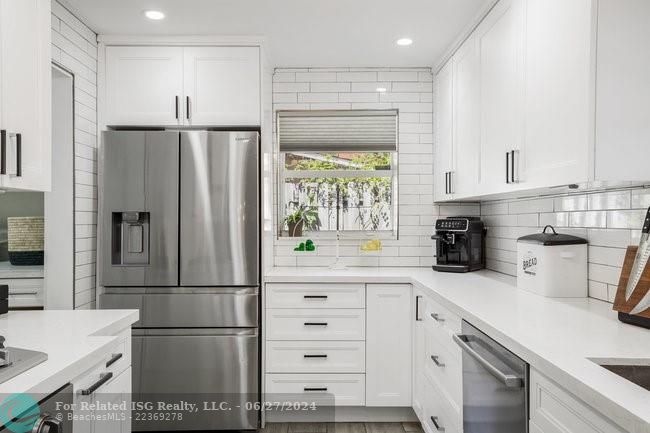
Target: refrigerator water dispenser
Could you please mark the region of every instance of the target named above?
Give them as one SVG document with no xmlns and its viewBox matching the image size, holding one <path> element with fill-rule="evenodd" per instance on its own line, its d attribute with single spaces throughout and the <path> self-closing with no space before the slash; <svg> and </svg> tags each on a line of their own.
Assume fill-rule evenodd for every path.
<svg viewBox="0 0 650 433">
<path fill-rule="evenodd" d="M 149 252 L 150 248 L 149 239 L 150 232 L 149 219 L 150 215 L 149 212 L 139 212 L 131 211 L 129 212 L 113 212 L 112 259 L 112 264 L 119 266 L 140 266 L 149 264 Z"/>
</svg>

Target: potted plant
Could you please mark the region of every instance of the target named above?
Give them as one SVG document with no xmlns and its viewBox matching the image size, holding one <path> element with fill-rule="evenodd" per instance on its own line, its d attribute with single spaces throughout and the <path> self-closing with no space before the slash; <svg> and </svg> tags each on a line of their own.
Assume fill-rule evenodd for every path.
<svg viewBox="0 0 650 433">
<path fill-rule="evenodd" d="M 286 216 L 284 220 L 288 228 L 289 237 L 302 237 L 303 233 L 303 230 L 314 230 L 320 228 L 320 222 L 317 208 L 309 206 L 301 205 L 293 212 Z"/>
</svg>

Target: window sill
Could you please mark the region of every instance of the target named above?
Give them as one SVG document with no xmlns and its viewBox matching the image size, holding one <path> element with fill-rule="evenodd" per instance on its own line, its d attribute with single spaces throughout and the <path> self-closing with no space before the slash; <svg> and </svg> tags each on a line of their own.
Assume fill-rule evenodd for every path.
<svg viewBox="0 0 650 433">
<path fill-rule="evenodd" d="M 391 231 L 374 232 L 354 231 L 340 232 L 340 242 L 361 242 L 374 239 L 385 240 L 398 240 L 398 235 Z M 303 242 L 309 239 L 323 241 L 330 241 L 335 242 L 337 239 L 337 232 L 313 232 L 303 233 L 303 236 L 299 237 L 292 237 L 288 236 L 286 230 L 276 238 L 282 244 L 287 244 Z"/>
</svg>

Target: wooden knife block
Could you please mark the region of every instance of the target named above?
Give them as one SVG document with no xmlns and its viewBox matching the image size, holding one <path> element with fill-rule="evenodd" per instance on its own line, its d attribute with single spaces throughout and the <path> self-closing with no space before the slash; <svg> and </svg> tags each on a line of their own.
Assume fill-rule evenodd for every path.
<svg viewBox="0 0 650 433">
<path fill-rule="evenodd" d="M 628 246 L 619 282 L 613 309 L 619 312 L 619 318 L 624 322 L 650 328 L 650 309 L 647 309 L 639 314 L 633 316 L 629 314 L 630 312 L 650 290 L 650 260 L 647 264 L 637 285 L 631 295 L 629 300 L 626 301 L 625 296 L 626 287 L 631 273 L 638 247 L 636 246 Z"/>
</svg>

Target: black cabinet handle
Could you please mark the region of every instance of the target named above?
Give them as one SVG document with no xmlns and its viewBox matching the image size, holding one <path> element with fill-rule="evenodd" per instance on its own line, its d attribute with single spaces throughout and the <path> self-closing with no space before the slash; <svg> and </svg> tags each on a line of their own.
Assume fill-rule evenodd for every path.
<svg viewBox="0 0 650 433">
<path fill-rule="evenodd" d="M 326 387 L 304 387 L 304 391 L 307 392 L 327 392 L 328 388 Z"/>
<path fill-rule="evenodd" d="M 417 295 L 415 301 L 415 320 L 418 321 L 422 321 L 422 320 L 419 315 L 419 306 L 420 298 L 422 298 L 422 296 L 421 295 Z"/>
<path fill-rule="evenodd" d="M 448 172 L 445 172 L 445 194 L 448 194 L 449 189 L 448 182 Z"/>
<path fill-rule="evenodd" d="M 329 356 L 326 354 L 304 354 L 304 358 L 326 358 Z"/>
<path fill-rule="evenodd" d="M 304 295 L 303 298 L 306 299 L 328 299 L 328 296 L 326 295 Z"/>
<path fill-rule="evenodd" d="M 179 106 L 179 95 L 175 96 L 175 117 L 178 121 L 179 117 L 180 108 Z"/>
<path fill-rule="evenodd" d="M 121 353 L 117 353 L 119 354 L 113 354 L 110 360 L 106 362 L 106 367 L 109 367 L 123 357 L 123 354 Z"/>
<path fill-rule="evenodd" d="M 16 137 L 16 176 L 21 178 L 22 174 L 22 134 L 17 132 Z"/>
<path fill-rule="evenodd" d="M 437 431 L 442 432 L 443 432 L 446 430 L 438 424 L 438 417 L 432 416 L 430 417 L 433 424 Z"/>
<path fill-rule="evenodd" d="M 450 171 L 449 174 L 449 194 L 454 194 L 453 179 L 453 171 Z"/>
<path fill-rule="evenodd" d="M 326 322 L 306 322 L 305 321 L 304 326 L 326 326 L 329 324 Z"/>
<path fill-rule="evenodd" d="M 191 118 L 191 106 L 190 97 L 188 96 L 186 96 L 186 117 L 189 121 Z"/>
<path fill-rule="evenodd" d="M 515 150 L 513 150 L 512 149 L 510 158 L 511 168 L 511 183 L 516 183 L 515 178 Z"/>
<path fill-rule="evenodd" d="M 112 372 L 108 372 L 100 375 L 100 379 L 95 383 L 88 388 L 81 391 L 82 396 L 86 396 L 90 395 L 107 382 L 113 377 L 113 373 Z"/>
<path fill-rule="evenodd" d="M 0 175 L 6 175 L 6 149 L 7 131 L 5 130 L 0 130 Z"/>
<path fill-rule="evenodd" d="M 509 160 L 510 158 L 510 152 L 506 152 L 506 183 L 509 184 L 510 182 L 509 168 L 510 164 Z"/>
<path fill-rule="evenodd" d="M 438 322 L 445 322 L 445 319 L 441 318 L 439 314 L 437 313 L 431 313 L 430 315 L 432 319 L 433 319 Z"/>
<path fill-rule="evenodd" d="M 437 367 L 445 367 L 445 364 L 438 361 L 439 356 L 435 356 L 433 355 L 432 354 L 431 359 Z"/>
</svg>

